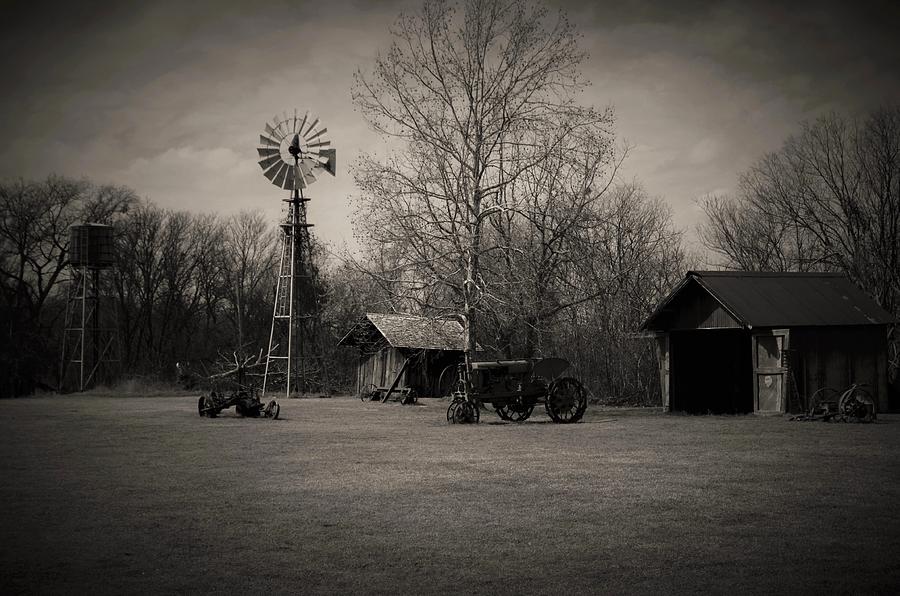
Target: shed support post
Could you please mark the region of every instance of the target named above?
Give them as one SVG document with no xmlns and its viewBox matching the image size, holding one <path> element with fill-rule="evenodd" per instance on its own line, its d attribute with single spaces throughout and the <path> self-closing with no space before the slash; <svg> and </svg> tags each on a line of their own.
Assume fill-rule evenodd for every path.
<svg viewBox="0 0 900 596">
<path fill-rule="evenodd" d="M 400 370 L 397 374 L 392 384 L 382 399 L 382 403 L 386 402 L 399 383 L 402 376 L 409 364 L 412 359 L 412 356 L 406 358 Z"/>
</svg>

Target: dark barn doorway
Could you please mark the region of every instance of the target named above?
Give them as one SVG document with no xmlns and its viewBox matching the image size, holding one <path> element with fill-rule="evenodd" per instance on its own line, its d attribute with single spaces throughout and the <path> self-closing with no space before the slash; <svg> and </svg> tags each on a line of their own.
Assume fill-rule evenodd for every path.
<svg viewBox="0 0 900 596">
<path fill-rule="evenodd" d="M 672 331 L 670 337 L 670 410 L 701 414 L 711 413 L 720 414 L 750 413 L 754 411 L 753 398 L 751 344 L 749 331 L 740 329 L 702 329 L 704 330 Z"/>
</svg>

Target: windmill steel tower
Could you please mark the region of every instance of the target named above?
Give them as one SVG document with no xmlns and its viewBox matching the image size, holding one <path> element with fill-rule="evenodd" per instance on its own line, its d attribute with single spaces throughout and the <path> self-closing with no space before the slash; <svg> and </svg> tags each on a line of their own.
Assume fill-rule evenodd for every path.
<svg viewBox="0 0 900 596">
<path fill-rule="evenodd" d="M 301 392 L 325 385 L 325 365 L 318 336 L 319 320 L 317 273 L 311 253 L 310 225 L 306 219 L 306 205 L 310 200 L 302 191 L 317 179 L 317 174 L 326 171 L 334 176 L 336 153 L 325 136 L 326 128 L 319 128 L 319 119 L 306 114 L 300 118 L 296 110 L 292 116 L 275 117 L 260 136 L 259 163 L 266 177 L 279 188 L 291 191 L 289 198 L 283 200 L 288 204 L 287 216 L 281 226 L 281 252 L 263 386 L 263 395 L 272 386 L 283 383 L 286 397 L 298 386 Z"/>
<path fill-rule="evenodd" d="M 87 223 L 70 228 L 69 264 L 72 275 L 67 305 L 60 366 L 59 391 L 83 391 L 97 382 L 111 382 L 117 374 L 119 362 L 118 319 L 112 288 L 115 273 L 114 263 L 113 227 L 106 225 Z"/>
</svg>

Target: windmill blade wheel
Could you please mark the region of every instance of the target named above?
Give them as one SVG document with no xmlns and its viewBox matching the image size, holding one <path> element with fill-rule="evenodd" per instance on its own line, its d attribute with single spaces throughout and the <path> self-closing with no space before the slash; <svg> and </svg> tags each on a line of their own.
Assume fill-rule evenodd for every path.
<svg viewBox="0 0 900 596">
<path fill-rule="evenodd" d="M 266 177 L 277 187 L 288 190 L 304 189 L 317 180 L 318 174 L 325 172 L 335 176 L 336 151 L 327 137 L 328 128 L 321 126 L 319 118 L 307 114 L 300 119 L 295 110 L 293 115 L 276 116 L 269 122 L 265 124 L 263 132 L 259 135 L 258 162 Z"/>
</svg>

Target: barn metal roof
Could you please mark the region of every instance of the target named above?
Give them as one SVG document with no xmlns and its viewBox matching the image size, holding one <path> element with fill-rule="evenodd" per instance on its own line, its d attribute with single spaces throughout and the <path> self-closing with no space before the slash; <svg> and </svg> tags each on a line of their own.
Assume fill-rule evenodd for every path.
<svg viewBox="0 0 900 596">
<path fill-rule="evenodd" d="M 658 329 L 657 320 L 689 283 L 696 282 L 711 295 L 744 327 L 776 327 L 885 324 L 894 323 L 895 319 L 852 283 L 845 275 L 837 273 L 804 273 L 717 271 L 689 271 L 684 279 L 657 308 L 641 327 L 642 330 Z"/>
<path fill-rule="evenodd" d="M 456 320 L 440 319 L 404 314 L 367 313 L 364 318 L 340 341 L 338 345 L 360 345 L 371 342 L 373 333 L 380 334 L 392 347 L 399 348 L 426 349 L 464 351 L 465 341 L 463 326 Z"/>
</svg>

